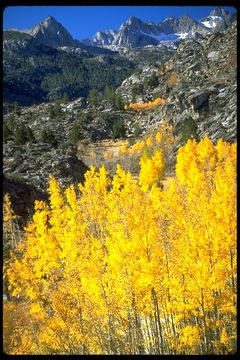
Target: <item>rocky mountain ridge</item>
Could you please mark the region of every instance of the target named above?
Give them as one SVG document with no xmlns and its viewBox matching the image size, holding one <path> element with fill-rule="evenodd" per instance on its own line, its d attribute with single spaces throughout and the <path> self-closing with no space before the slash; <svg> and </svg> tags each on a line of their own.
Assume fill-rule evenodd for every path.
<svg viewBox="0 0 240 360">
<path fill-rule="evenodd" d="M 199 36 L 197 34 L 204 36 L 217 30 L 220 31 L 230 25 L 236 18 L 236 14 L 232 13 L 228 13 L 225 9 L 220 7 L 221 8 L 216 8 L 210 13 L 208 17 L 198 20 L 193 19 L 187 15 L 183 15 L 178 18 L 171 16 L 156 24 L 152 22 L 145 22 L 135 17 L 131 17 L 121 25 L 118 31 L 114 30 L 98 31 L 92 39 L 84 39 L 83 42 L 88 45 L 98 46 L 111 45 L 116 46 L 139 47 L 150 45 L 157 45 L 162 42 L 170 40 L 178 41 L 187 37 L 192 37 Z"/>
<path fill-rule="evenodd" d="M 113 29 L 97 32 L 92 39 L 85 39 L 79 40 L 73 39 L 72 35 L 53 17 L 49 16 L 43 21 L 35 25 L 32 29 L 26 30 L 20 30 L 14 29 L 15 33 L 17 31 L 22 34 L 27 34 L 31 36 L 37 41 L 45 45 L 55 48 L 63 47 L 72 48 L 77 48 L 81 49 L 84 45 L 88 47 L 83 50 L 91 52 L 90 46 L 107 46 L 142 47 L 149 45 L 156 45 L 169 40 L 178 41 L 185 38 L 186 36 L 191 37 L 197 34 L 205 35 L 217 31 L 224 31 L 236 18 L 236 13 L 230 13 L 221 7 L 216 7 L 208 16 L 202 19 L 198 20 L 193 19 L 187 14 L 182 15 L 178 18 L 171 16 L 156 24 L 150 21 L 145 22 L 135 17 L 131 17 L 124 22 L 120 27 L 118 31 Z"/>
</svg>

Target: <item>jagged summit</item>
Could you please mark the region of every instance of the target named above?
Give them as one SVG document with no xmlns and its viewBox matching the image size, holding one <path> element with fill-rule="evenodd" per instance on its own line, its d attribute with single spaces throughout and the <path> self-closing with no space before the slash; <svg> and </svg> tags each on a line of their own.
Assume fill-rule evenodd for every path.
<svg viewBox="0 0 240 360">
<path fill-rule="evenodd" d="M 62 24 L 57 21 L 53 16 L 48 16 L 45 20 L 41 22 L 36 25 L 31 29 L 26 32 L 31 35 L 45 45 L 50 46 L 55 48 L 63 46 L 67 46 L 74 47 L 76 44 L 76 40 L 74 40 L 69 32 L 64 28 Z"/>
<path fill-rule="evenodd" d="M 60 27 L 58 26 L 62 27 L 62 25 L 52 16 L 50 15 L 46 17 L 45 20 L 44 20 L 41 22 L 39 23 L 48 28 L 51 27 Z"/>
<path fill-rule="evenodd" d="M 214 32 L 221 32 L 226 30 L 236 18 L 236 13 L 230 13 L 222 7 L 215 7 L 207 17 L 197 20 L 193 19 L 187 14 L 182 14 L 180 17 L 168 16 L 162 22 L 154 23 L 150 20 L 145 22 L 134 16 L 130 16 L 120 27 L 118 31 L 113 29 L 101 31 L 97 31 L 93 38 L 89 39 L 76 40 L 72 38 L 71 34 L 51 15 L 47 16 L 43 21 L 39 23 L 29 30 L 22 30 L 18 32 L 24 32 L 32 36 L 45 45 L 56 48 L 63 47 L 70 47 L 81 48 L 82 45 L 92 46 L 135 47 L 142 47 L 150 45 L 158 45 L 164 42 L 175 41 L 177 45 L 182 39 L 189 38 L 194 38 L 197 36 L 205 36 Z"/>
<path fill-rule="evenodd" d="M 188 14 L 184 14 L 178 17 L 169 16 L 159 23 L 154 23 L 150 21 L 145 22 L 138 18 L 131 15 L 120 27 L 118 32 L 112 33 L 108 33 L 108 31 L 98 31 L 92 39 L 84 40 L 88 44 L 104 46 L 105 45 L 113 45 L 131 47 L 140 47 L 150 45 L 157 45 L 163 41 L 174 40 L 179 40 L 185 38 L 189 38 L 197 36 L 204 36 L 211 33 L 216 30 L 218 31 L 225 30 L 235 19 L 237 15 L 229 14 L 223 7 L 216 7 L 209 15 L 209 16 L 199 20 L 192 19 Z"/>
<path fill-rule="evenodd" d="M 57 21 L 53 16 L 49 15 L 49 17 L 48 15 L 44 22 L 52 22 L 59 23 Z"/>
<path fill-rule="evenodd" d="M 222 7 L 217 7 L 215 8 L 211 11 L 210 16 L 218 16 L 224 18 L 230 13 L 227 11 Z"/>
<path fill-rule="evenodd" d="M 136 23 L 134 24 L 141 22 L 142 22 L 142 20 L 136 17 L 132 16 L 130 16 L 126 22 L 126 24 L 133 24 Z"/>
<path fill-rule="evenodd" d="M 125 28 L 125 27 L 129 27 L 134 29 L 139 28 L 140 25 L 144 23 L 143 21 L 138 18 L 132 16 L 130 17 L 120 26 L 119 31 L 119 32 Z"/>
</svg>

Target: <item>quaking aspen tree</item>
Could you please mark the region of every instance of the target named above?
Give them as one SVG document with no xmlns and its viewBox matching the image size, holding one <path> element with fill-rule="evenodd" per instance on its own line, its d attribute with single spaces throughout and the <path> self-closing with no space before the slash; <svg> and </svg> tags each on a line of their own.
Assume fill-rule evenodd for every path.
<svg viewBox="0 0 240 360">
<path fill-rule="evenodd" d="M 170 179 L 167 188 L 161 186 L 164 167 L 163 151 L 159 148 L 141 158 L 139 182 L 118 164 L 115 175 L 111 178 L 103 166 L 98 170 L 93 167 L 85 174 L 85 184 L 71 185 L 63 192 L 55 178 L 49 180 L 49 205 L 41 201 L 35 202 L 35 212 L 32 220 L 26 227 L 24 237 L 3 267 L 12 301 L 4 303 L 4 350 L 10 354 L 173 354 L 177 355 L 228 354 L 236 352 L 236 290 L 237 284 L 236 265 L 236 145 L 220 140 L 215 146 L 207 137 L 198 142 L 191 140 L 177 152 L 176 175 Z M 158 134 L 156 143 L 162 139 Z"/>
</svg>

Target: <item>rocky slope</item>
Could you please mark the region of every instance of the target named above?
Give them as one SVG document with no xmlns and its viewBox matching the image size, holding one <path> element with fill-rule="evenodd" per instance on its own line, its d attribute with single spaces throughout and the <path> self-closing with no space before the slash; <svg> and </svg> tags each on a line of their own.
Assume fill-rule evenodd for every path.
<svg viewBox="0 0 240 360">
<path fill-rule="evenodd" d="M 136 102 L 145 102 L 157 97 L 166 98 L 166 104 L 151 114 L 151 125 L 157 127 L 160 119 L 165 117 L 170 118 L 177 132 L 181 124 L 189 117 L 193 118 L 198 127 L 199 136 L 209 135 L 214 141 L 221 137 L 228 140 L 233 140 L 236 136 L 236 125 L 237 121 L 236 114 L 236 91 L 237 87 L 236 80 L 237 43 L 236 38 L 236 21 L 228 30 L 221 34 L 214 34 L 202 39 L 189 39 L 182 42 L 172 57 L 170 61 L 165 62 L 164 66 L 160 67 L 143 67 L 142 72 L 134 74 L 123 82 L 117 91 L 130 103 L 132 96 L 132 88 L 135 87 L 137 93 L 136 98 Z M 153 75 L 158 79 L 154 89 L 147 89 L 143 86 L 147 79 Z M 146 121 L 140 125 L 146 128 Z"/>
<path fill-rule="evenodd" d="M 69 150 L 55 149 L 49 144 L 44 143 L 19 145 L 17 146 L 9 142 L 7 146 L 4 146 L 3 153 L 4 159 L 3 163 L 4 169 L 4 174 L 10 179 L 17 180 L 21 179 L 21 181 L 32 184 L 37 188 L 45 191 L 49 176 L 51 174 L 58 179 L 63 187 L 72 183 L 84 182 L 84 174 L 88 168 L 82 161 L 77 159 L 75 152 Z"/>
</svg>

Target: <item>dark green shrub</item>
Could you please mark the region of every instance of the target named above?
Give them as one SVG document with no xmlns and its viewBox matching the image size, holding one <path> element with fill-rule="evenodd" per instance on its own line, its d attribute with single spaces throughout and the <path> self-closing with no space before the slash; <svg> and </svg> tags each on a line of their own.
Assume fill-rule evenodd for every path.
<svg viewBox="0 0 240 360">
<path fill-rule="evenodd" d="M 70 144 L 75 145 L 79 140 L 83 140 L 85 136 L 84 135 L 84 134 L 87 129 L 89 125 L 92 121 L 93 119 L 91 114 L 87 113 L 80 112 L 69 134 L 69 138 Z"/>
<path fill-rule="evenodd" d="M 63 96 L 62 101 L 64 104 L 68 103 L 70 100 L 68 95 L 66 91 Z"/>
<path fill-rule="evenodd" d="M 29 127 L 24 125 L 25 124 L 22 124 L 18 125 L 15 131 L 14 136 L 14 143 L 17 145 L 22 145 L 26 143 L 27 142 L 34 142 L 35 140 L 35 138 L 32 131 Z"/>
<path fill-rule="evenodd" d="M 188 139 L 192 138 L 196 140 L 199 140 L 198 132 L 198 128 L 193 118 L 192 117 L 188 117 L 183 123 L 181 126 L 180 131 L 180 139 L 181 145 L 184 145 L 188 140 Z"/>
<path fill-rule="evenodd" d="M 16 100 L 13 104 L 13 112 L 17 115 L 21 114 L 20 113 L 20 106 Z"/>
<path fill-rule="evenodd" d="M 134 138 L 138 138 L 142 133 L 142 128 L 137 124 L 134 129 L 134 130 L 133 134 Z"/>
<path fill-rule="evenodd" d="M 59 117 L 63 115 L 63 112 L 61 108 L 60 103 L 58 100 L 55 104 L 50 106 L 50 119 L 55 119 L 53 118 Z"/>
<path fill-rule="evenodd" d="M 70 144 L 75 145 L 76 145 L 78 141 L 83 139 L 84 137 L 83 132 L 84 130 L 81 123 L 75 123 L 72 128 L 69 134 L 69 138 Z"/>
<path fill-rule="evenodd" d="M 116 120 L 113 125 L 112 129 L 113 135 L 115 139 L 123 137 L 125 137 L 126 133 L 126 130 L 123 119 L 120 119 L 120 118 Z"/>
<path fill-rule="evenodd" d="M 158 78 L 156 75 L 157 74 L 154 74 L 144 80 L 144 86 L 145 88 L 149 88 L 153 89 L 157 87 L 159 83 Z"/>
<path fill-rule="evenodd" d="M 7 125 L 10 131 L 14 131 L 16 129 L 17 125 L 17 123 L 14 115 L 12 115 L 8 117 L 7 121 Z"/>
<path fill-rule="evenodd" d="M 48 128 L 46 128 L 42 130 L 40 138 L 41 141 L 46 143 L 55 144 L 56 142 L 55 136 L 52 130 Z"/>
<path fill-rule="evenodd" d="M 121 95 L 119 94 L 115 94 L 114 104 L 117 109 L 119 110 L 123 110 L 124 106 L 124 103 Z"/>
<path fill-rule="evenodd" d="M 105 86 L 104 90 L 103 99 L 106 100 L 108 101 L 106 102 L 113 103 L 114 101 L 114 96 L 115 98 L 114 90 L 113 88 L 107 85 L 108 86 Z"/>
<path fill-rule="evenodd" d="M 9 128 L 7 124 L 3 124 L 3 142 L 5 142 L 9 140 L 10 140 L 11 136 L 12 136 L 12 132 Z"/>
<path fill-rule="evenodd" d="M 132 103 L 136 103 L 136 97 L 138 93 L 137 88 L 138 87 L 134 85 L 131 90 L 131 101 Z"/>
<path fill-rule="evenodd" d="M 99 97 L 98 91 L 94 89 L 90 90 L 90 91 L 87 99 L 89 104 L 95 106 L 97 106 L 98 105 L 100 100 Z"/>
</svg>

